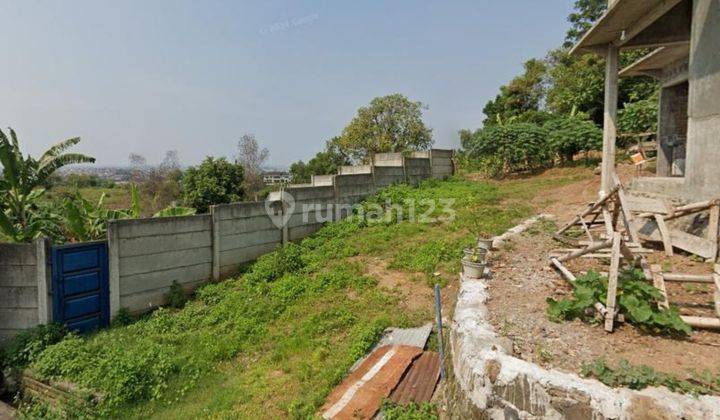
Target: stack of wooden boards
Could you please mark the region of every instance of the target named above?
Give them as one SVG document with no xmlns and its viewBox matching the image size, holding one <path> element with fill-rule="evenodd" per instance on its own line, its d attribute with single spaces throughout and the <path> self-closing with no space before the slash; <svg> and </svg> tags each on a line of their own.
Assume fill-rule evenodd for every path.
<svg viewBox="0 0 720 420">
<path fill-rule="evenodd" d="M 693 327 L 700 328 L 720 329 L 720 265 L 715 265 L 714 273 L 706 275 L 693 275 L 677 273 L 663 273 L 659 265 L 649 266 L 645 256 L 653 251 L 642 246 L 644 242 L 660 242 L 667 256 L 673 256 L 674 247 L 713 261 L 717 259 L 720 216 L 720 199 L 704 201 L 676 207 L 670 201 L 628 195 L 615 174 L 613 188 L 597 202 L 591 203 L 572 220 L 555 233 L 554 239 L 572 247 L 553 251 L 550 256 L 550 262 L 571 283 L 575 281 L 575 276 L 563 263 L 578 257 L 610 258 L 610 267 L 608 275 L 608 290 L 606 302 L 597 302 L 595 308 L 604 319 L 606 331 L 612 331 L 618 315 L 616 308 L 618 277 L 621 259 L 628 263 L 642 267 L 645 276 L 665 296 L 660 309 L 668 307 L 665 281 L 708 283 L 714 285 L 714 302 L 717 317 L 693 317 L 683 316 L 683 320 Z M 670 228 L 667 222 L 686 216 L 696 215 L 701 218 L 707 212 L 707 233 L 703 238 L 678 229 Z M 587 240 L 567 237 L 567 232 L 574 227 L 580 227 L 581 233 Z"/>
</svg>

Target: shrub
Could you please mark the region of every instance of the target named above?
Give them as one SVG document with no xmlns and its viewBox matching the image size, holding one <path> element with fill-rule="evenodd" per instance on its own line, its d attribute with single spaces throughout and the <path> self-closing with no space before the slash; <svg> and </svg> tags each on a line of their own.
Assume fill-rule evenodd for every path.
<svg viewBox="0 0 720 420">
<path fill-rule="evenodd" d="M 506 124 L 501 124 L 488 126 L 471 134 L 463 133 L 463 145 L 472 157 L 480 160 L 485 169 L 491 176 L 504 175 L 510 173 L 538 169 L 552 163 L 552 154 L 547 141 L 547 132 L 545 128 L 535 124 L 523 122 L 513 122 Z"/>
<path fill-rule="evenodd" d="M 184 307 L 187 301 L 187 298 L 184 291 L 182 287 L 178 282 L 174 280 L 171 285 L 169 291 L 167 295 L 167 306 L 172 307 L 170 308 L 180 309 Z"/>
<path fill-rule="evenodd" d="M 225 158 L 214 159 L 208 156 L 199 166 L 190 168 L 184 174 L 181 183 L 184 201 L 187 205 L 196 209 L 200 213 L 208 213 L 210 205 L 241 201 L 244 196 L 243 183 L 244 171 L 241 165 L 228 162 Z"/>
<path fill-rule="evenodd" d="M 135 321 L 134 317 L 130 313 L 128 309 L 122 306 L 118 311 L 111 323 L 111 327 L 116 327 L 129 325 Z"/>
<path fill-rule="evenodd" d="M 551 151 L 559 156 L 561 160 L 568 162 L 572 161 L 575 154 L 579 152 L 585 152 L 602 149 L 602 130 L 589 120 L 577 115 L 563 116 L 554 118 L 546 122 L 544 126 L 548 134 L 548 144 Z"/>
<path fill-rule="evenodd" d="M 22 369 L 31 363 L 48 347 L 61 341 L 67 334 L 67 330 L 63 325 L 56 323 L 51 323 L 24 330 L 16 335 L 9 343 L 5 349 L 0 365 L 0 370 L 3 368 L 11 368 Z"/>
</svg>

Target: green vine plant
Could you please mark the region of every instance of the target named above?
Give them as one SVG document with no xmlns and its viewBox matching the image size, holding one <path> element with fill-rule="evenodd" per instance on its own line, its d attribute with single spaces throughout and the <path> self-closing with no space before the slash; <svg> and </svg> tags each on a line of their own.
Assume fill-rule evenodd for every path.
<svg viewBox="0 0 720 420">
<path fill-rule="evenodd" d="M 633 325 L 648 333 L 684 337 L 689 335 L 692 331 L 689 325 L 683 321 L 675 307 L 664 310 L 659 309 L 658 302 L 662 300 L 662 295 L 660 291 L 651 285 L 647 284 L 642 271 L 637 269 L 621 271 L 618 279 L 617 302 L 620 313 L 624 315 L 626 320 Z M 556 322 L 578 319 L 588 322 L 595 322 L 592 307 L 597 302 L 605 302 L 607 294 L 607 278 L 594 271 L 590 271 L 586 274 L 578 277 L 574 284 L 572 297 L 558 300 L 547 298 L 547 314 L 550 320 Z"/>
<path fill-rule="evenodd" d="M 604 359 L 597 359 L 591 362 L 584 363 L 581 369 L 581 374 L 585 377 L 592 377 L 611 387 L 626 387 L 637 390 L 652 386 L 664 386 L 674 392 L 680 392 L 693 395 L 720 395 L 720 372 L 714 374 L 708 370 L 699 373 L 691 370 L 691 377 L 687 379 L 682 379 L 674 375 L 657 371 L 646 365 L 632 365 L 626 360 L 620 360 L 616 368 L 610 367 Z"/>
</svg>

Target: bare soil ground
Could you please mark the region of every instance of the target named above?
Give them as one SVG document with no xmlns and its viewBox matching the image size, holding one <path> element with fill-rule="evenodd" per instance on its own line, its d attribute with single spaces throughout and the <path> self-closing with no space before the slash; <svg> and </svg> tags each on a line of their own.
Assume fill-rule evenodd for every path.
<svg viewBox="0 0 720 420">
<path fill-rule="evenodd" d="M 547 297 L 558 299 L 571 293 L 571 287 L 546 263 L 550 250 L 565 247 L 551 239 L 550 232 L 534 229 L 516 238 L 493 256 L 492 267 L 493 275 L 489 282 L 490 299 L 488 303 L 491 321 L 500 334 L 512 340 L 515 356 L 563 371 L 577 373 L 583 364 L 603 357 L 613 366 L 623 358 L 636 365 L 645 364 L 665 373 L 673 373 L 681 377 L 690 377 L 690 369 L 699 372 L 707 369 L 714 373 L 720 372 L 720 333 L 696 330 L 690 338 L 685 340 L 649 335 L 628 324 L 619 324 L 614 333 L 606 333 L 601 325 L 593 326 L 580 321 L 553 323 L 546 317 Z M 534 201 L 538 212 L 555 214 L 559 224 L 568 220 L 590 201 L 596 199 L 599 186 L 599 177 L 595 177 L 547 191 Z M 679 306 L 681 314 L 710 316 L 712 312 L 712 290 L 709 286 L 671 284 L 668 289 L 670 302 Z M 710 273 L 713 265 L 703 262 L 697 262 L 688 256 L 678 255 L 668 259 L 659 251 L 649 257 L 649 262 L 663 265 L 664 269 L 688 273 Z M 592 267 L 599 271 L 607 271 L 606 263 L 593 259 L 576 259 L 567 265 L 575 274 Z M 634 175 L 634 167 L 620 168 L 621 178 L 627 180 Z"/>
</svg>

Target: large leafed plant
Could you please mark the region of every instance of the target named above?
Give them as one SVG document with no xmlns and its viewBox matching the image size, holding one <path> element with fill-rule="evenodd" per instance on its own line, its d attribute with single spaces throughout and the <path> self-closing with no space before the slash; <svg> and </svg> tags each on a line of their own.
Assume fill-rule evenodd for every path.
<svg viewBox="0 0 720 420">
<path fill-rule="evenodd" d="M 43 207 L 40 201 L 50 177 L 56 171 L 66 165 L 82 163 L 93 163 L 95 159 L 86 155 L 75 153 L 64 153 L 70 148 L 80 142 L 80 137 L 73 138 L 59 142 L 46 151 L 40 158 L 36 159 L 29 155 L 23 157 L 16 134 L 13 129 L 8 129 L 9 137 L 0 129 L 0 162 L 3 166 L 0 181 L 0 231 L 11 240 L 18 242 L 28 242 L 42 234 L 46 234 L 56 231 L 58 216 L 48 209 Z"/>
</svg>

